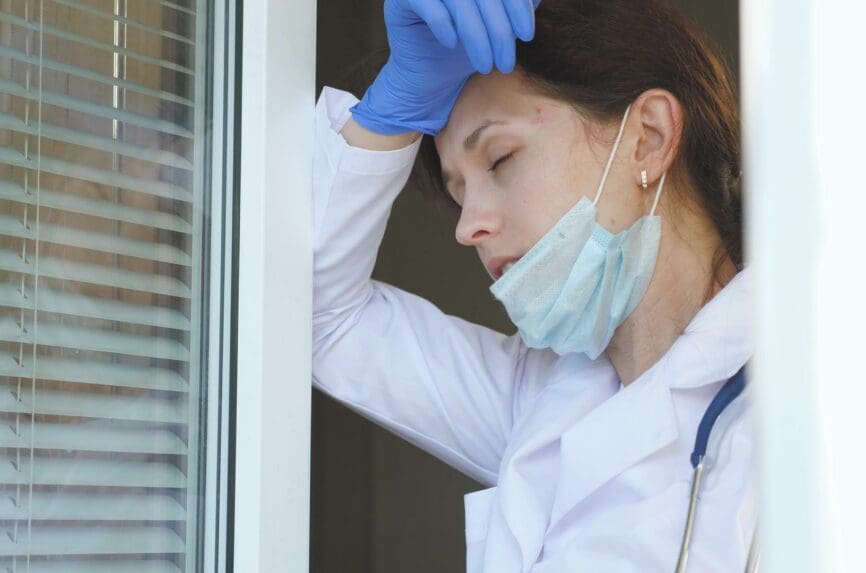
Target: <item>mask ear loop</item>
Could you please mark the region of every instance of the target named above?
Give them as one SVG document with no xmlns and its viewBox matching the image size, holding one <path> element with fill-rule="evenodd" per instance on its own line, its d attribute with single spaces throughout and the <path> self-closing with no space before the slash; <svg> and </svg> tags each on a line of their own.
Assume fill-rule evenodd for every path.
<svg viewBox="0 0 866 573">
<path fill-rule="evenodd" d="M 666 176 L 666 172 L 664 172 L 661 177 L 657 189 L 654 201 L 649 216 L 653 216 L 656 210 L 659 201 L 665 181 Z"/>
<path fill-rule="evenodd" d="M 603 190 L 617 150 L 621 140 L 629 113 L 631 105 L 630 103 L 626 109 L 615 141 L 604 171 L 595 197 L 593 201 L 593 205 L 596 205 Z"/>
</svg>

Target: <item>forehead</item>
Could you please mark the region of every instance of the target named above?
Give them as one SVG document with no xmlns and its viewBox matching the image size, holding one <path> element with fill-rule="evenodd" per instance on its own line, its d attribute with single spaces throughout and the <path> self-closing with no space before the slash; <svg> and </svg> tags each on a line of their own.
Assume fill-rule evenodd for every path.
<svg viewBox="0 0 866 573">
<path fill-rule="evenodd" d="M 530 92 L 525 77 L 517 71 L 506 75 L 495 71 L 486 75 L 476 74 L 471 77 L 464 87 L 454 106 L 444 129 L 434 138 L 440 154 L 452 149 L 457 152 L 462 152 L 462 145 L 465 139 L 482 124 L 492 121 L 508 121 L 530 116 L 535 100 L 542 98 Z"/>
</svg>

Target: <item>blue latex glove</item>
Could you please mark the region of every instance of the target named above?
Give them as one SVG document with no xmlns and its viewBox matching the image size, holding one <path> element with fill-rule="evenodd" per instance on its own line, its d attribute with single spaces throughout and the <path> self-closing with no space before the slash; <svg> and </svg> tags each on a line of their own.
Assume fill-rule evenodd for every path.
<svg viewBox="0 0 866 573">
<path fill-rule="evenodd" d="M 385 0 L 384 11 L 388 40 L 391 51 L 390 57 L 360 102 L 351 108 L 354 119 L 365 128 L 383 134 L 393 134 L 416 131 L 435 136 L 445 125 L 462 88 L 471 75 L 477 71 L 485 74 L 492 71 L 494 64 L 503 73 L 512 72 L 515 65 L 516 37 L 526 42 L 533 38 L 535 30 L 534 10 L 541 0 Z"/>
</svg>

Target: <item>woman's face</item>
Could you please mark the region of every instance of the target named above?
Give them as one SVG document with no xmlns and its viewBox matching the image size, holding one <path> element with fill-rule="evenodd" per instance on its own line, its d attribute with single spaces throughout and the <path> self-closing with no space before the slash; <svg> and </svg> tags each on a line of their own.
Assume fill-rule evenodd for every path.
<svg viewBox="0 0 866 573">
<path fill-rule="evenodd" d="M 475 75 L 467 83 L 452 111 L 448 124 L 435 139 L 448 192 L 461 207 L 461 214 L 455 231 L 458 243 L 476 248 L 483 264 L 494 281 L 501 276 L 504 264 L 522 257 L 583 195 L 593 200 L 619 125 L 595 126 L 585 120 L 567 104 L 530 92 L 521 73 Z M 598 222 L 615 233 L 628 226 L 643 214 L 644 207 L 628 159 L 634 147 L 624 136 L 598 205 Z"/>
</svg>

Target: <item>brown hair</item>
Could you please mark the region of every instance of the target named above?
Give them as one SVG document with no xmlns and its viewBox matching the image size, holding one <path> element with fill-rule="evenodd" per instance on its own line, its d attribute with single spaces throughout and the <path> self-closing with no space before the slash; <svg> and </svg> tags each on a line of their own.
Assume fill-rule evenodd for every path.
<svg viewBox="0 0 866 573">
<path fill-rule="evenodd" d="M 715 275 L 728 256 L 739 269 L 742 265 L 742 216 L 740 178 L 739 112 L 730 69 L 707 38 L 686 18 L 653 0 L 542 0 L 536 14 L 536 33 L 534 41 L 517 45 L 517 66 L 527 77 L 530 86 L 540 94 L 569 103 L 583 116 L 600 123 L 619 121 L 627 106 L 646 90 L 656 88 L 668 90 L 679 100 L 684 112 L 682 139 L 670 175 L 694 188 L 694 196 L 685 198 L 707 214 L 721 237 L 721 245 L 714 262 Z M 425 137 L 411 179 L 427 193 L 454 204 L 442 181 L 439 158 L 432 138 Z"/>
</svg>

